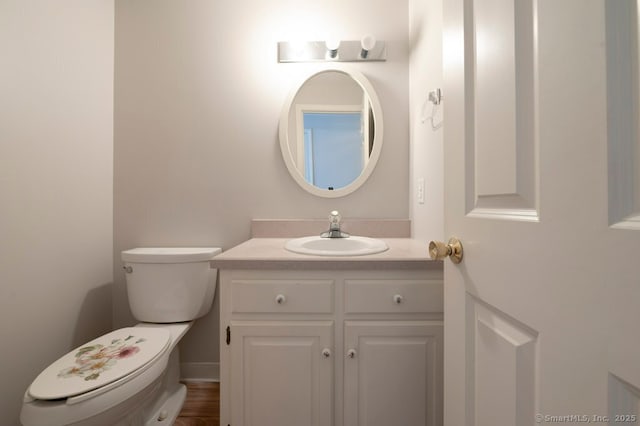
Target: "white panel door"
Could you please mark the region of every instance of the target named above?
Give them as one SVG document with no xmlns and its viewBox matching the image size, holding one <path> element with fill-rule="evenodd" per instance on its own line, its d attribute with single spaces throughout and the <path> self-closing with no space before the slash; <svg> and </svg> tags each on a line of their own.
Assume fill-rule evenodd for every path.
<svg viewBox="0 0 640 426">
<path fill-rule="evenodd" d="M 332 424 L 333 407 L 333 325 L 332 321 L 282 322 L 256 321 L 231 321 L 231 424 L 235 426 L 328 426 Z"/>
<path fill-rule="evenodd" d="M 437 426 L 442 424 L 441 402 L 442 386 L 442 375 L 443 327 L 441 321 L 346 321 L 345 328 L 344 400 L 344 424 L 351 426 L 387 426 L 391 425 L 414 426 Z"/>
<path fill-rule="evenodd" d="M 513 426 L 541 424 L 639 424 L 640 376 L 640 181 L 638 29 L 638 0 L 445 0 L 444 5 L 444 52 L 445 235 L 459 237 L 465 249 L 462 264 L 445 263 L 445 426 Z"/>
</svg>

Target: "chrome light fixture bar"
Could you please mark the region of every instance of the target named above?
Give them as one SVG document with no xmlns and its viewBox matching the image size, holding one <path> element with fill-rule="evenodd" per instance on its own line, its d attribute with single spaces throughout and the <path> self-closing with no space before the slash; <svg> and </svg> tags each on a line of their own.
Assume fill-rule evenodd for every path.
<svg viewBox="0 0 640 426">
<path fill-rule="evenodd" d="M 321 41 L 297 42 L 278 42 L 278 63 L 305 62 L 356 62 L 379 61 L 386 61 L 386 47 L 384 41 L 378 41 L 367 39 L 367 43 L 359 40 L 343 40 L 338 43 Z"/>
</svg>

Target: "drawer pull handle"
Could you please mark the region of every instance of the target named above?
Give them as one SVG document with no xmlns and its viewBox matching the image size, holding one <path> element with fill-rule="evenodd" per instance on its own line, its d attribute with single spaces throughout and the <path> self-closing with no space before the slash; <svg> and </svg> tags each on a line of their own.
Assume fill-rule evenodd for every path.
<svg viewBox="0 0 640 426">
<path fill-rule="evenodd" d="M 328 348 L 324 348 L 322 352 L 323 357 L 325 358 L 329 358 L 331 355 L 331 350 Z"/>
<path fill-rule="evenodd" d="M 403 301 L 403 296 L 398 294 L 397 294 L 393 296 L 393 300 L 395 304 L 401 304 Z"/>
<path fill-rule="evenodd" d="M 350 349 L 347 353 L 348 358 L 353 359 L 356 357 L 356 350 L 354 349 Z"/>
<path fill-rule="evenodd" d="M 284 304 L 286 301 L 286 297 L 282 294 L 278 294 L 275 299 L 275 302 L 280 305 Z"/>
</svg>

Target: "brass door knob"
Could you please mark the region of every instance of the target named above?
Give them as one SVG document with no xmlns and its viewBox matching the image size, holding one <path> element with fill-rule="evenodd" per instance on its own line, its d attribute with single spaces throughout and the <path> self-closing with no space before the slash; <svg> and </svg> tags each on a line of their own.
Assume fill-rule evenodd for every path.
<svg viewBox="0 0 640 426">
<path fill-rule="evenodd" d="M 456 237 L 451 237 L 446 245 L 444 242 L 436 241 L 431 241 L 429 244 L 429 252 L 431 259 L 437 260 L 441 260 L 448 256 L 449 256 L 452 262 L 458 264 L 462 261 L 463 257 L 463 248 L 461 243 Z"/>
</svg>

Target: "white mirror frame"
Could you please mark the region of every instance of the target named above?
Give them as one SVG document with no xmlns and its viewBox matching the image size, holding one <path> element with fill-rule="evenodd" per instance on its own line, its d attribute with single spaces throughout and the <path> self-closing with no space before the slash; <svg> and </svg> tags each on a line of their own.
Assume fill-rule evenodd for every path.
<svg viewBox="0 0 640 426">
<path fill-rule="evenodd" d="M 336 198 L 346 196 L 361 187 L 372 173 L 378 161 L 382 148 L 384 130 L 383 123 L 382 109 L 377 95 L 372 85 L 362 73 L 345 67 L 338 67 L 334 66 L 315 72 L 308 76 L 303 82 L 293 89 L 284 103 L 279 124 L 279 136 L 281 152 L 287 168 L 290 174 L 299 185 L 308 192 L 314 195 L 327 198 Z M 358 177 L 347 186 L 331 190 L 319 188 L 309 183 L 298 169 L 289 148 L 289 137 L 290 111 L 297 94 L 307 81 L 318 74 L 331 71 L 335 71 L 347 74 L 357 82 L 369 98 L 375 123 L 375 131 L 372 151 L 368 162 Z"/>
</svg>

